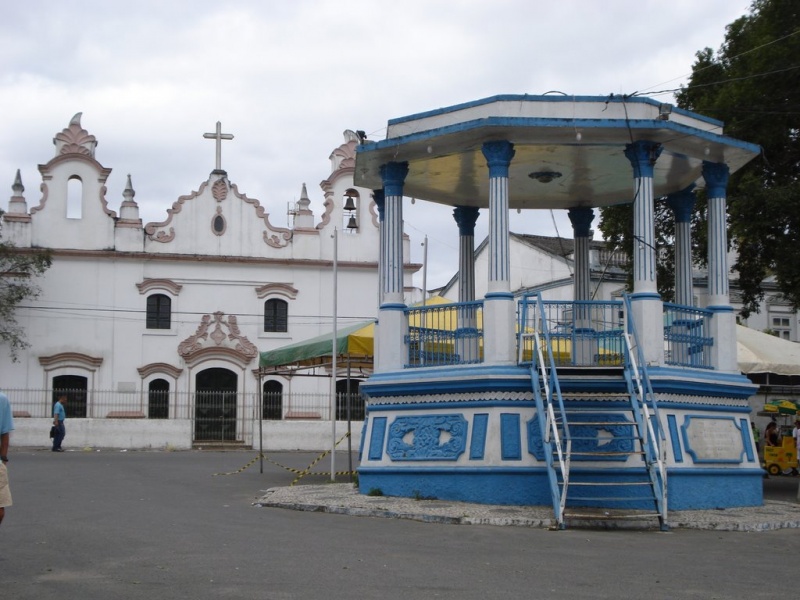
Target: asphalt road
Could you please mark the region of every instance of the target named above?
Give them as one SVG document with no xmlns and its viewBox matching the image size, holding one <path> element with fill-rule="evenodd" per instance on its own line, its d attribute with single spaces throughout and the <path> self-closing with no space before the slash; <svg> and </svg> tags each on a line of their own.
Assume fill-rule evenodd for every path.
<svg viewBox="0 0 800 600">
<path fill-rule="evenodd" d="M 254 456 L 254 452 L 160 452 L 78 451 L 61 453 L 21 450 L 12 453 L 9 468 L 14 502 L 0 528 L 0 596 L 3 600 L 216 599 L 431 599 L 541 598 L 756 599 L 791 595 L 800 551 L 800 530 L 787 530 L 753 533 L 677 530 L 667 533 L 644 531 L 552 531 L 514 527 L 462 526 L 292 511 L 251 506 L 263 489 L 290 484 L 296 475 L 266 462 L 263 475 L 256 464 L 235 475 L 212 476 L 242 467 Z M 797 477 L 764 480 L 769 494 L 794 502 L 797 492 Z M 314 459 L 309 453 L 276 453 L 269 456 L 280 463 L 301 470 Z M 344 454 L 337 456 L 337 470 L 348 463 Z M 327 458 L 317 466 L 323 471 L 330 464 Z M 303 481 L 319 483 L 325 478 L 315 477 Z"/>
</svg>

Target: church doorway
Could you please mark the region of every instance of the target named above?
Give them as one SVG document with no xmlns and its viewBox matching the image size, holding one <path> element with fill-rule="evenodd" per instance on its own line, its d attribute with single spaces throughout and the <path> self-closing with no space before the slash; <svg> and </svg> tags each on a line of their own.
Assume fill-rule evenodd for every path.
<svg viewBox="0 0 800 600">
<path fill-rule="evenodd" d="M 225 368 L 210 368 L 197 373 L 195 383 L 195 418 L 194 437 L 196 442 L 223 442 L 236 440 L 237 410 L 237 374 Z"/>
<path fill-rule="evenodd" d="M 61 375 L 53 378 L 53 386 L 51 408 L 61 396 L 66 396 L 67 400 L 65 410 L 67 418 L 87 418 L 87 398 L 88 380 L 86 377 L 75 375 Z"/>
</svg>

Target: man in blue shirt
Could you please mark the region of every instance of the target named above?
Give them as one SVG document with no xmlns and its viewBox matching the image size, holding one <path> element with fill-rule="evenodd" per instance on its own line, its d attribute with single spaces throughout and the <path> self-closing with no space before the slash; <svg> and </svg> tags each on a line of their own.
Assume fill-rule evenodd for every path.
<svg viewBox="0 0 800 600">
<path fill-rule="evenodd" d="M 61 445 L 66 433 L 64 422 L 66 418 L 65 405 L 67 398 L 66 396 L 60 396 L 54 405 L 53 412 L 53 424 L 56 428 L 56 432 L 53 441 L 52 452 L 63 452 Z"/>
<path fill-rule="evenodd" d="M 4 393 L 0 392 L 0 522 L 1 524 L 5 513 L 5 507 L 13 505 L 8 480 L 8 474 L 6 465 L 8 461 L 8 454 L 10 438 L 10 431 L 14 430 L 13 418 L 10 405 L 8 398 Z"/>
</svg>

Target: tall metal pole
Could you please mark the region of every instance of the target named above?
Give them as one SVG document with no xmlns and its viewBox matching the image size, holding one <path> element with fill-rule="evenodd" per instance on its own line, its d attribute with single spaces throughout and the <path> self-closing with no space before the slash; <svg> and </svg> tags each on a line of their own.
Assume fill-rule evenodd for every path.
<svg viewBox="0 0 800 600">
<path fill-rule="evenodd" d="M 423 300 L 422 304 L 423 308 L 426 304 L 427 294 L 427 261 L 428 243 L 427 234 L 424 238 L 423 247 L 423 281 L 422 286 Z"/>
<path fill-rule="evenodd" d="M 331 406 L 331 466 L 330 471 L 331 481 L 335 483 L 335 457 L 336 435 L 336 383 L 337 361 L 337 312 L 338 308 L 337 304 L 338 292 L 338 229 L 334 227 L 333 240 L 333 299 L 332 322 L 333 327 L 332 340 Z"/>
<path fill-rule="evenodd" d="M 351 423 L 351 359 L 348 347 L 347 352 L 347 378 L 346 382 L 347 414 L 347 427 L 348 469 L 350 482 L 353 481 L 352 448 Z"/>
<path fill-rule="evenodd" d="M 263 457 L 264 459 L 263 450 L 263 410 L 264 400 L 263 393 L 262 374 L 261 369 L 259 366 L 258 381 L 259 390 L 256 396 L 259 406 L 256 412 L 259 420 L 259 451 L 260 471 L 263 475 Z"/>
</svg>

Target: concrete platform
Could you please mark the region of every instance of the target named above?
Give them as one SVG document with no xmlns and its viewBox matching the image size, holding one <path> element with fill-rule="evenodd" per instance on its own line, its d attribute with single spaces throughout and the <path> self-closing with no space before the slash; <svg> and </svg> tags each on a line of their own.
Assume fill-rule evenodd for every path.
<svg viewBox="0 0 800 600">
<path fill-rule="evenodd" d="M 553 528 L 555 524 L 552 508 L 537 506 L 509 506 L 487 505 L 450 501 L 361 495 L 351 483 L 330 483 L 319 485 L 304 485 L 271 488 L 255 502 L 255 506 L 281 508 L 302 511 L 321 512 L 364 517 L 377 517 L 449 524 L 511 526 L 542 528 Z M 800 528 L 800 503 L 795 499 L 800 478 L 785 477 L 765 479 L 765 500 L 763 506 L 712 510 L 672 511 L 668 516 L 669 528 L 749 532 L 796 528 Z M 658 520 L 644 516 L 634 519 L 615 519 L 612 511 L 606 511 L 595 518 L 587 517 L 567 521 L 567 527 L 614 529 L 659 529 Z"/>
</svg>

